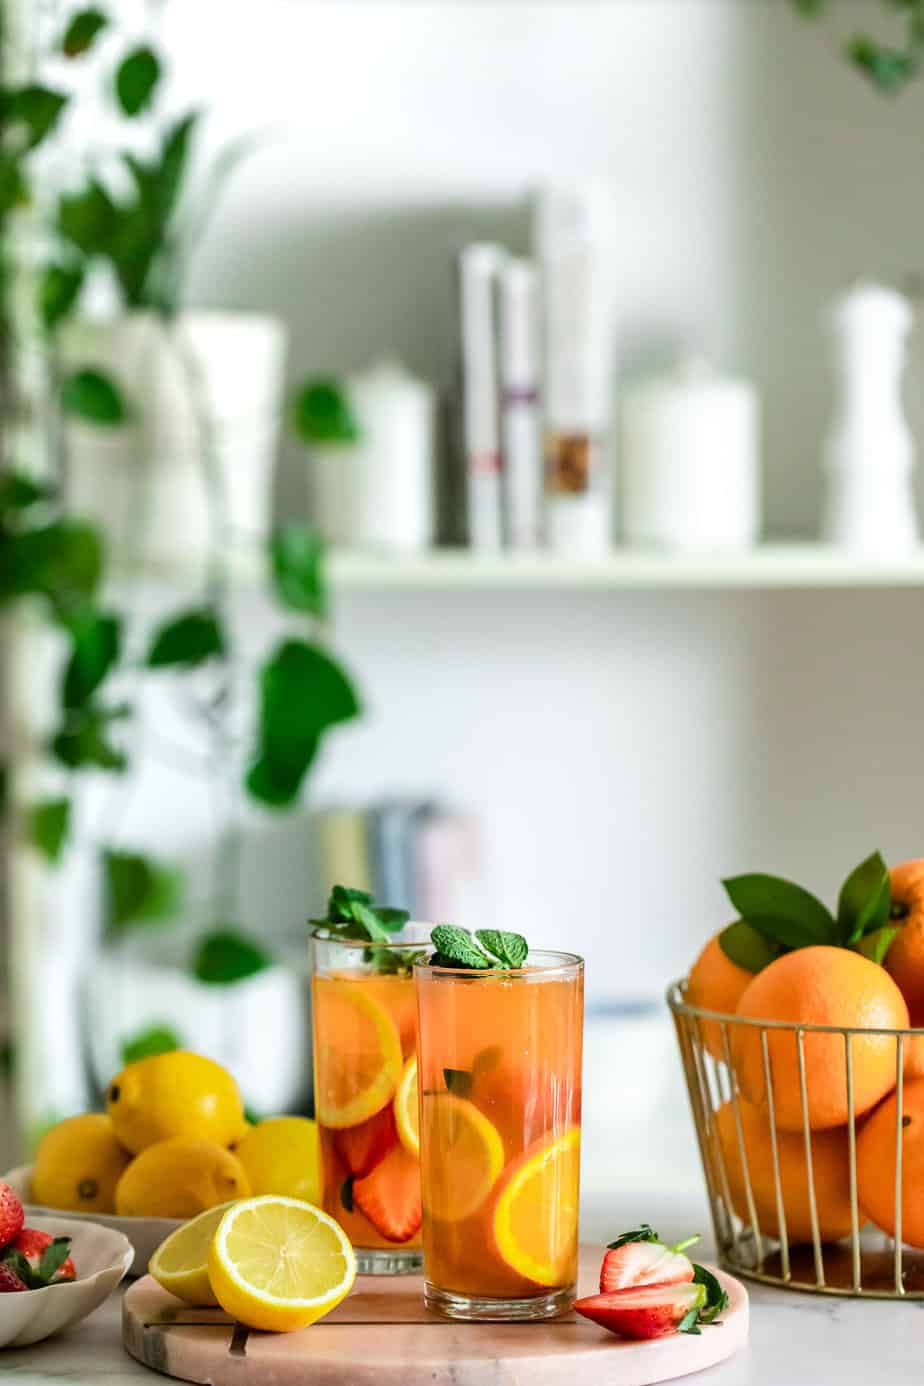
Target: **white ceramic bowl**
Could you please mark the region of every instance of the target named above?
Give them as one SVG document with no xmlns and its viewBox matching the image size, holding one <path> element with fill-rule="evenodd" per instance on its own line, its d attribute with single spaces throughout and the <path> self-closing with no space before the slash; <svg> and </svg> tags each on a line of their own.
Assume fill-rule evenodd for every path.
<svg viewBox="0 0 924 1386">
<path fill-rule="evenodd" d="M 27 1225 L 55 1236 L 69 1236 L 72 1240 L 71 1251 L 78 1279 L 31 1291 L 0 1294 L 0 1348 L 26 1346 L 40 1341 L 86 1317 L 104 1302 L 128 1272 L 134 1254 L 131 1245 L 121 1233 L 85 1218 L 40 1217 L 28 1214 Z"/>
<path fill-rule="evenodd" d="M 145 1274 L 150 1257 L 163 1240 L 181 1225 L 182 1219 L 130 1217 L 56 1210 L 31 1202 L 31 1185 L 32 1165 L 14 1168 L 2 1177 L 15 1191 L 25 1206 L 27 1223 L 32 1226 L 39 1217 L 65 1217 L 76 1224 L 81 1223 L 106 1228 L 125 1237 L 132 1246 L 134 1255 L 129 1274 L 140 1276 Z"/>
</svg>

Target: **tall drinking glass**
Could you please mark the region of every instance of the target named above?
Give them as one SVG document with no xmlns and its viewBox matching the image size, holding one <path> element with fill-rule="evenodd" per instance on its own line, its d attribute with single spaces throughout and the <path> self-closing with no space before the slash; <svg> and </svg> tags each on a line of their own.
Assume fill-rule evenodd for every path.
<svg viewBox="0 0 924 1386">
<path fill-rule="evenodd" d="M 452 1318 L 513 1320 L 550 1318 L 569 1308 L 574 1298 L 577 1270 L 583 1004 L 583 961 L 572 954 L 533 951 L 520 970 L 465 971 L 419 963 L 415 966 L 419 1014 L 420 1131 L 426 1304 Z"/>
<path fill-rule="evenodd" d="M 427 930 L 411 925 L 385 945 L 332 939 L 322 927 L 311 937 L 315 1107 L 320 1137 L 324 1209 L 340 1223 L 355 1247 L 359 1272 L 389 1274 L 415 1271 L 421 1267 L 421 1213 L 416 1072 L 417 1007 L 412 969 L 427 939 Z"/>
</svg>

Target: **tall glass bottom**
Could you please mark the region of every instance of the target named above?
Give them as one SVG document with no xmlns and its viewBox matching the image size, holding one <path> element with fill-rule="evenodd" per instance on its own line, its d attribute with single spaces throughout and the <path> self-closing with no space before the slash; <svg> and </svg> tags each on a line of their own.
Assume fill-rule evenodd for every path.
<svg viewBox="0 0 924 1386">
<path fill-rule="evenodd" d="M 555 1318 L 569 1311 L 576 1296 L 576 1284 L 571 1284 L 542 1294 L 514 1299 L 466 1295 L 441 1288 L 425 1281 L 424 1293 L 425 1305 L 446 1317 L 462 1321 L 484 1321 L 529 1322 Z"/>
<path fill-rule="evenodd" d="M 418 1273 L 423 1267 L 423 1257 L 421 1248 L 405 1250 L 355 1248 L 357 1272 L 364 1275 L 397 1275 Z"/>
</svg>

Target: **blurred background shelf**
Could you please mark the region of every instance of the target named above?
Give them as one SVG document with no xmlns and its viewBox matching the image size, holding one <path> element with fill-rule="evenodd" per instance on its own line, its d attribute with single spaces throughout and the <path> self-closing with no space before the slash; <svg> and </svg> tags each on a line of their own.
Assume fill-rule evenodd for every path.
<svg viewBox="0 0 924 1386">
<path fill-rule="evenodd" d="M 654 590 L 659 589 L 722 590 L 876 588 L 912 588 L 924 586 L 924 548 L 893 558 L 866 557 L 824 545 L 791 543 L 767 545 L 736 553 L 672 554 L 624 549 L 596 561 L 574 560 L 547 553 L 476 555 L 465 549 L 439 549 L 417 555 L 384 557 L 342 550 L 332 553 L 329 572 L 335 590 L 364 592 L 388 589 L 393 591 L 540 590 Z M 266 571 L 261 558 L 238 549 L 232 563 L 235 580 L 244 587 L 262 581 Z M 148 565 L 130 575 L 170 580 L 188 579 L 192 574 L 168 565 Z"/>
</svg>

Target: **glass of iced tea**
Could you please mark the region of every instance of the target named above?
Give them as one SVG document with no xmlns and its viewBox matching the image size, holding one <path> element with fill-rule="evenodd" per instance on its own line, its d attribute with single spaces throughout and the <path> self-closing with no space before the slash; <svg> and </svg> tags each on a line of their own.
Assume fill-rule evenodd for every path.
<svg viewBox="0 0 924 1386">
<path fill-rule="evenodd" d="M 323 927 L 315 929 L 311 939 L 315 1109 L 320 1135 L 324 1209 L 340 1223 L 354 1244 L 359 1272 L 389 1274 L 419 1270 L 422 1262 L 416 1047 L 417 1006 L 412 968 L 428 935 L 426 929 L 410 925 L 387 944 L 331 937 Z"/>
<path fill-rule="evenodd" d="M 530 951 L 522 968 L 471 971 L 419 961 L 415 967 L 419 1014 L 420 1129 L 425 1295 L 427 1305 L 452 1318 L 518 1320 L 550 1318 L 568 1309 L 574 1298 L 577 1273 L 583 1007 L 583 961 L 573 954 Z"/>
</svg>

